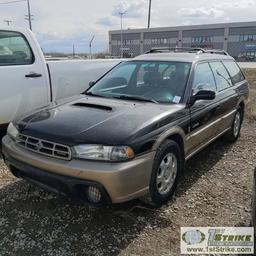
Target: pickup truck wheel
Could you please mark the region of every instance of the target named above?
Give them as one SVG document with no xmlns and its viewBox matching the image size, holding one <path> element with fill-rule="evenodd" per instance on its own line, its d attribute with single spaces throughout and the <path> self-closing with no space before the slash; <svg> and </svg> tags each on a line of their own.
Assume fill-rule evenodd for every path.
<svg viewBox="0 0 256 256">
<path fill-rule="evenodd" d="M 236 112 L 235 115 L 230 131 L 226 134 L 226 138 L 231 142 L 235 142 L 239 137 L 240 136 L 240 132 L 243 120 L 243 110 L 239 107 Z"/>
<path fill-rule="evenodd" d="M 161 145 L 157 151 L 154 162 L 151 176 L 150 185 L 149 187 L 151 200 L 155 205 L 160 206 L 166 203 L 171 198 L 175 191 L 178 183 L 179 178 L 181 173 L 182 165 L 181 161 L 182 161 L 181 153 L 179 145 L 175 141 L 168 140 Z"/>
</svg>

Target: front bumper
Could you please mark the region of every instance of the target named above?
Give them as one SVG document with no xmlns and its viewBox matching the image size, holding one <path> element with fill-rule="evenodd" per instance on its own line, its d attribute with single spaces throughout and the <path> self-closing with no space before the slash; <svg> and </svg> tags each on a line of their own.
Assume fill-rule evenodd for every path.
<svg viewBox="0 0 256 256">
<path fill-rule="evenodd" d="M 2 141 L 3 153 L 5 160 L 7 164 L 15 175 L 35 183 L 40 186 L 52 191 L 67 195 L 72 191 L 72 195 L 77 196 L 77 192 L 74 188 L 82 186 L 87 186 L 93 184 L 99 188 L 106 200 L 112 203 L 119 203 L 131 200 L 147 194 L 148 190 L 155 152 L 151 152 L 127 162 L 119 163 L 110 163 L 89 161 L 74 159 L 67 161 L 51 158 L 26 150 L 15 143 L 9 136 L 5 136 Z"/>
</svg>

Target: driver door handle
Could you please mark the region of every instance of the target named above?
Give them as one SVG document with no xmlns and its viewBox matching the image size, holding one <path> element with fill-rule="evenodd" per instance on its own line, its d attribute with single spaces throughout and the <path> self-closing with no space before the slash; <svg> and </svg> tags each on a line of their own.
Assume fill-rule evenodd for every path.
<svg viewBox="0 0 256 256">
<path fill-rule="evenodd" d="M 26 78 L 37 78 L 42 77 L 42 74 L 37 73 L 33 72 L 30 73 L 25 75 Z"/>
</svg>

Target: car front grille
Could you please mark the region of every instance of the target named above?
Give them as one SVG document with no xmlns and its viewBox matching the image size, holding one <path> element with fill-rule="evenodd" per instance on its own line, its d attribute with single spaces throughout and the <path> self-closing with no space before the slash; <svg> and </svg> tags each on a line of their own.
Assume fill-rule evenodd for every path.
<svg viewBox="0 0 256 256">
<path fill-rule="evenodd" d="M 21 134 L 19 134 L 17 141 L 16 139 L 17 144 L 31 151 L 47 156 L 64 160 L 71 160 L 71 152 L 70 147 L 60 144 L 40 139 L 25 135 Z"/>
</svg>

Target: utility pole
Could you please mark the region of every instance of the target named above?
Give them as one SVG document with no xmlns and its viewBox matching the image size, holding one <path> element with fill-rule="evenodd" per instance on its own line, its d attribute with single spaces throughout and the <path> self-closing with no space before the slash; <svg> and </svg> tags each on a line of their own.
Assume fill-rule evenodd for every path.
<svg viewBox="0 0 256 256">
<path fill-rule="evenodd" d="M 92 59 L 92 43 L 95 38 L 95 35 L 93 35 L 93 36 L 89 43 L 90 55 L 90 59 Z"/>
<path fill-rule="evenodd" d="M 123 49 L 124 51 L 123 44 L 123 18 L 124 14 L 128 11 L 122 11 L 124 12 L 119 12 L 119 13 L 121 20 L 121 48 L 120 46 L 121 54 L 121 58 L 123 58 Z"/>
<path fill-rule="evenodd" d="M 151 12 L 152 0 L 149 0 L 149 5 L 148 18 L 148 30 L 150 28 L 151 18 Z"/>
<path fill-rule="evenodd" d="M 75 44 L 73 43 L 72 50 L 73 60 L 75 57 Z"/>
<path fill-rule="evenodd" d="M 4 23 L 5 21 L 7 25 L 10 26 L 10 24 L 14 21 L 10 20 L 4 20 Z"/>
<path fill-rule="evenodd" d="M 34 15 L 31 15 L 30 2 L 30 0 L 27 0 L 27 3 L 28 15 L 25 16 L 28 18 L 26 18 L 29 22 L 29 27 L 32 32 L 32 18 L 33 20 L 32 16 Z"/>
</svg>

